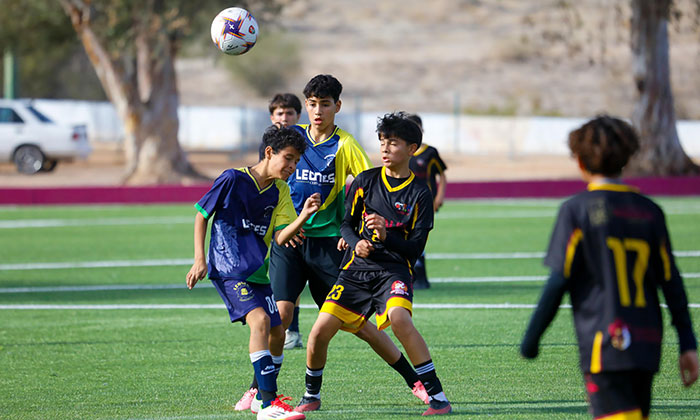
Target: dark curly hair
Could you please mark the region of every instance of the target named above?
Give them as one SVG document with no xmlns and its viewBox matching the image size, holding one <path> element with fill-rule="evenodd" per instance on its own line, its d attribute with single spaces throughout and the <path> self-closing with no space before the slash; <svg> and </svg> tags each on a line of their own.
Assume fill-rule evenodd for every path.
<svg viewBox="0 0 700 420">
<path fill-rule="evenodd" d="M 299 99 L 295 94 L 291 93 L 285 93 L 281 94 L 277 94 L 273 97 L 268 106 L 269 112 L 271 115 L 278 108 L 293 108 L 297 114 L 301 114 L 301 103 Z"/>
<path fill-rule="evenodd" d="M 305 98 L 315 97 L 320 98 L 329 97 L 329 96 L 333 98 L 336 103 L 339 99 L 343 88 L 341 83 L 334 77 L 328 74 L 321 74 L 315 76 L 308 82 L 303 91 Z"/>
<path fill-rule="evenodd" d="M 418 124 L 411 119 L 407 113 L 401 111 L 387 114 L 382 117 L 378 118 L 377 131 L 379 138 L 383 137 L 386 138 L 394 137 L 399 138 L 405 141 L 409 144 L 415 144 L 420 147 L 422 140 L 422 132 Z"/>
<path fill-rule="evenodd" d="M 639 142 L 637 134 L 633 127 L 621 119 L 605 115 L 600 115 L 570 133 L 568 143 L 572 154 L 578 157 L 588 172 L 613 177 L 619 176 L 632 155 L 639 149 Z"/>
<path fill-rule="evenodd" d="M 274 125 L 272 125 L 266 129 L 263 135 L 259 151 L 259 159 L 262 160 L 267 146 L 271 147 L 274 154 L 276 154 L 290 145 L 297 150 L 302 155 L 306 149 L 306 142 L 303 136 L 295 129 L 291 127 L 284 127 L 280 128 Z"/>
</svg>

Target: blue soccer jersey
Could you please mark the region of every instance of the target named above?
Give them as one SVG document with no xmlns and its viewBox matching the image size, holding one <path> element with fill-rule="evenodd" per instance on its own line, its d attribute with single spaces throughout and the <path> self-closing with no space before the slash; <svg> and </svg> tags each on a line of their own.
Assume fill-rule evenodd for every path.
<svg viewBox="0 0 700 420">
<path fill-rule="evenodd" d="M 267 270 L 270 244 L 274 231 L 281 229 L 294 221 L 297 217 L 289 193 L 289 188 L 284 181 L 277 179 L 264 189 L 260 187 L 248 168 L 238 168 L 224 171 L 215 181 L 212 187 L 194 206 L 207 220 L 213 217 L 208 258 L 209 279 L 234 280 L 243 280 L 256 283 L 269 284 Z"/>
<path fill-rule="evenodd" d="M 348 133 L 337 127 L 329 138 L 315 144 L 309 132 L 309 125 L 296 125 L 295 128 L 306 138 L 307 148 L 296 168 L 296 170 L 287 181 L 291 190 L 292 201 L 297 212 L 300 213 L 306 199 L 316 192 L 320 193 L 322 204 L 318 212 L 313 215 L 304 225 L 305 235 L 309 237 L 325 237 L 340 236 L 340 226 L 344 213 L 345 187 L 348 175 L 356 176 L 361 172 L 372 167 L 369 159 L 357 141 Z"/>
</svg>

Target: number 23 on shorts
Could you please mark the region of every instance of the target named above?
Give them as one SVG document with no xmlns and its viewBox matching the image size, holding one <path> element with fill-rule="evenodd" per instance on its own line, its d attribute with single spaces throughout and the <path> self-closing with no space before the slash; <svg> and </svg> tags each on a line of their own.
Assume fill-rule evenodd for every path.
<svg viewBox="0 0 700 420">
<path fill-rule="evenodd" d="M 335 300 L 337 301 L 340 297 L 344 289 L 344 286 L 340 285 L 334 285 L 330 292 L 328 293 L 327 298 L 327 299 L 331 300 Z"/>
</svg>

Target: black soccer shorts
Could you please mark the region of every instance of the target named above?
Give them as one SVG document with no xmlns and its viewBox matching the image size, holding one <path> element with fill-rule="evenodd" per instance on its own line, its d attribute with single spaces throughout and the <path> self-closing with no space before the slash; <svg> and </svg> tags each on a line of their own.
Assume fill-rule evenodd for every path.
<svg viewBox="0 0 700 420">
<path fill-rule="evenodd" d="M 269 275 L 274 296 L 276 301 L 286 301 L 295 302 L 303 290 L 308 280 L 311 295 L 318 307 L 322 306 L 326 296 L 337 281 L 344 252 L 337 250 L 338 237 L 310 237 L 303 240 L 303 244 L 292 247 L 279 246 L 273 241 L 270 256 Z"/>
<path fill-rule="evenodd" d="M 336 283 L 328 294 L 320 312 L 330 313 L 344 322 L 341 329 L 351 332 L 358 332 L 364 325 L 370 316 L 375 313 L 377 328 L 381 330 L 389 326 L 388 310 L 393 307 L 402 307 L 412 313 L 412 303 L 413 293 L 410 274 L 407 268 L 376 271 L 342 271 Z"/>
<path fill-rule="evenodd" d="M 639 420 L 648 418 L 650 410 L 652 384 L 654 372 L 635 370 L 634 371 L 604 372 L 597 374 L 585 374 L 584 377 L 590 402 L 590 406 L 594 419 Z"/>
</svg>

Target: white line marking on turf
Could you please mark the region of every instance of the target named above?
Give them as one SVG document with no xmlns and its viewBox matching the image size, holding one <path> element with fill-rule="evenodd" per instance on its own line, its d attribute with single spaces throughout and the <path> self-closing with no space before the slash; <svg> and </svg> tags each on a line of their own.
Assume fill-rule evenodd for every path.
<svg viewBox="0 0 700 420">
<path fill-rule="evenodd" d="M 119 218 L 81 219 L 36 219 L 8 220 L 0 221 L 0 229 L 35 228 L 58 227 L 91 226 L 133 225 L 162 224 L 186 224 L 193 223 L 194 217 L 172 216 L 174 217 L 141 217 Z"/>
<path fill-rule="evenodd" d="M 148 260 L 125 260 L 103 261 L 71 262 L 39 263 L 5 264 L 0 264 L 0 270 L 25 270 L 48 269 L 61 269 L 84 268 L 103 268 L 126 267 L 168 266 L 192 265 L 193 260 L 188 258 L 184 259 L 170 259 Z"/>
<path fill-rule="evenodd" d="M 96 304 L 86 304 L 82 305 L 72 304 L 4 304 L 0 306 L 0 310 L 148 310 L 171 309 L 225 309 L 225 305 L 221 304 L 104 304 L 100 305 Z M 534 304 L 514 304 L 508 303 L 486 304 L 469 304 L 449 303 L 447 304 L 416 304 L 412 306 L 417 309 L 533 309 L 537 306 Z M 316 309 L 316 305 L 304 304 L 299 306 L 304 309 Z M 689 303 L 688 307 L 693 309 L 700 308 L 700 303 Z M 564 304 L 559 307 L 568 310 L 572 306 L 568 304 Z M 660 306 L 666 307 L 665 303 Z"/>
<path fill-rule="evenodd" d="M 0 264 L 0 271 L 51 269 L 96 268 L 133 267 L 156 266 L 170 266 L 191 265 L 194 261 L 190 258 L 183 258 L 179 259 L 128 260 L 100 261 L 72 262 L 21 263 L 13 264 Z M 438 260 L 478 260 L 501 259 L 540 259 L 544 257 L 545 252 L 515 252 L 511 253 L 430 253 L 425 256 L 429 259 Z M 675 258 L 694 257 L 700 257 L 700 250 L 691 250 L 687 251 L 674 251 Z"/>
<path fill-rule="evenodd" d="M 116 291 L 129 290 L 152 290 L 185 289 L 185 282 L 177 284 L 127 284 L 105 285 L 66 286 L 28 287 L 18 287 L 0 288 L 0 294 L 43 293 L 68 292 Z M 547 276 L 495 276 L 493 277 L 436 277 L 430 278 L 430 283 L 498 283 L 521 282 L 541 282 L 547 279 Z M 695 278 L 700 278 L 700 272 L 698 273 L 683 273 L 682 277 L 686 279 Z M 213 284 L 206 282 L 199 282 L 196 288 L 212 288 Z"/>
</svg>

